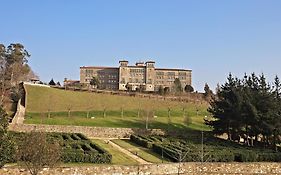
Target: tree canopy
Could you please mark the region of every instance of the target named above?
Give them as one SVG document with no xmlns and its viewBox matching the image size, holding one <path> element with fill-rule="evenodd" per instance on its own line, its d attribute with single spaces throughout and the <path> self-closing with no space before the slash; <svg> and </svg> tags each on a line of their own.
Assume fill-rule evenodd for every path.
<svg viewBox="0 0 281 175">
<path fill-rule="evenodd" d="M 27 63 L 28 63 L 28 59 L 30 55 L 22 44 L 18 43 L 15 44 L 11 44 L 7 47 L 6 47 L 2 44 L 0 44 L 0 96 L 1 94 L 0 104 L 4 104 L 3 103 L 5 97 L 9 98 L 12 93 L 18 94 L 18 84 L 22 81 L 26 81 L 31 75 L 31 69 Z"/>
<path fill-rule="evenodd" d="M 254 145 L 254 143 L 262 142 L 266 145 L 276 146 L 277 143 L 280 143 L 281 125 L 281 98 L 280 93 L 281 85 L 278 77 L 276 76 L 274 84 L 267 83 L 264 75 L 257 76 L 253 73 L 250 75 L 246 75 L 241 79 L 234 77 L 230 73 L 225 84 L 219 86 L 216 97 L 212 98 L 208 111 L 214 116 L 214 120 L 205 121 L 207 125 L 212 126 L 214 134 L 220 134 L 227 133 L 229 140 L 233 140 L 236 138 L 245 138 L 247 145 Z M 250 143 L 249 138 L 253 141 Z"/>
</svg>

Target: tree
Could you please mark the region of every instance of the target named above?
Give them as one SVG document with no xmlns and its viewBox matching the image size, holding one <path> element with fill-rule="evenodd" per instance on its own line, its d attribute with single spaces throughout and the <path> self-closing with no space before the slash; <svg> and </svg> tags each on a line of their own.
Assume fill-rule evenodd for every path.
<svg viewBox="0 0 281 175">
<path fill-rule="evenodd" d="M 7 130 L 8 124 L 8 120 L 7 115 L 2 106 L 0 106 L 0 168 L 2 167 L 11 160 L 13 160 L 15 151 L 15 146 L 12 140 L 8 135 Z"/>
<path fill-rule="evenodd" d="M 61 85 L 59 81 L 56 83 L 57 84 L 55 85 L 60 87 Z"/>
<path fill-rule="evenodd" d="M 90 81 L 90 85 L 93 86 L 94 86 L 94 88 L 98 89 L 100 85 L 100 82 L 98 78 L 96 77 L 92 77 L 92 79 Z"/>
<path fill-rule="evenodd" d="M 164 89 L 162 85 L 160 85 L 158 90 L 158 94 L 161 95 L 165 94 L 164 93 Z"/>
<path fill-rule="evenodd" d="M 18 158 L 18 162 L 22 165 L 27 168 L 32 175 L 36 175 L 45 167 L 53 167 L 59 163 L 60 159 L 60 147 L 58 143 L 54 142 L 54 140 L 48 140 L 46 134 L 47 133 L 39 132 L 33 132 L 26 134 L 22 140 L 19 144 L 18 153 L 17 152 Z"/>
<path fill-rule="evenodd" d="M 164 93 L 165 95 L 169 94 L 170 90 L 170 88 L 169 87 L 165 87 L 164 89 Z"/>
<path fill-rule="evenodd" d="M 186 85 L 184 89 L 185 91 L 185 92 L 189 93 L 194 92 L 194 88 L 190 85 Z"/>
<path fill-rule="evenodd" d="M 53 79 L 53 77 L 48 84 L 52 86 L 55 86 L 56 84 Z"/>
<path fill-rule="evenodd" d="M 30 56 L 30 55 L 27 51 L 22 44 L 17 43 L 15 44 L 10 44 L 7 48 L 2 44 L 0 44 L 0 78 L 0 93 L 1 95 L 0 104 L 3 104 L 5 96 L 7 98 L 9 98 L 12 93 L 13 96 L 21 94 L 18 92 L 19 88 L 18 84 L 22 81 L 26 81 L 29 77 L 29 72 L 30 74 L 31 69 L 27 63 Z M 18 99 L 20 98 L 16 98 L 14 99 Z"/>
<path fill-rule="evenodd" d="M 261 138 L 261 142 L 266 146 L 274 146 L 276 150 L 276 145 L 280 143 L 281 125 L 281 107 L 280 90 L 281 85 L 278 77 L 275 78 L 274 86 L 273 87 L 268 84 L 264 75 L 257 76 L 253 73 L 250 75 L 245 75 L 243 79 L 234 78 L 231 74 L 228 77 L 226 83 L 218 88 L 216 97 L 212 98 L 208 111 L 213 115 L 214 119 L 215 120 L 205 121 L 206 124 L 213 127 L 213 134 L 219 134 L 228 133 L 228 139 L 231 140 L 235 137 L 238 138 L 244 138 L 245 142 L 248 146 L 254 146 L 254 142 L 259 142 L 259 138 Z"/>
<path fill-rule="evenodd" d="M 176 93 L 178 93 L 182 92 L 182 86 L 180 81 L 179 78 L 175 78 L 174 85 L 174 89 Z"/>
<path fill-rule="evenodd" d="M 208 84 L 206 83 L 205 82 L 204 91 L 204 96 L 207 97 L 208 97 L 213 94 L 212 90 L 210 89 Z"/>
<path fill-rule="evenodd" d="M 132 85 L 129 83 L 127 83 L 125 87 L 129 93 L 130 92 L 132 91 Z"/>
</svg>

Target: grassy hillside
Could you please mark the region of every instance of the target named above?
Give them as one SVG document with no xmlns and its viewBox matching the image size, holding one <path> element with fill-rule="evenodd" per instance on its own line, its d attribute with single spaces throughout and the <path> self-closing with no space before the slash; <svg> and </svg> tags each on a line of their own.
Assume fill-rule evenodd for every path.
<svg viewBox="0 0 281 175">
<path fill-rule="evenodd" d="M 101 94 L 84 92 L 68 91 L 58 89 L 26 85 L 27 97 L 26 112 L 26 123 L 37 123 L 52 124 L 73 125 L 97 126 L 108 127 L 145 127 L 145 115 L 142 113 L 138 116 L 139 109 L 151 109 L 156 112 L 153 114 L 158 117 L 150 119 L 150 128 L 165 128 L 168 122 L 175 127 L 187 127 L 184 125 L 183 108 L 185 108 L 186 115 L 190 117 L 192 122 L 188 126 L 189 128 L 200 129 L 203 127 L 207 129 L 203 124 L 203 116 L 208 115 L 207 110 L 206 112 L 207 106 L 206 104 L 185 103 L 181 102 L 134 97 L 113 95 Z M 168 108 L 171 108 L 171 117 L 169 122 L 168 115 Z M 51 118 L 46 116 L 49 111 Z M 106 111 L 106 116 L 104 117 L 104 111 Z M 123 118 L 122 115 L 122 110 L 123 108 Z"/>
</svg>

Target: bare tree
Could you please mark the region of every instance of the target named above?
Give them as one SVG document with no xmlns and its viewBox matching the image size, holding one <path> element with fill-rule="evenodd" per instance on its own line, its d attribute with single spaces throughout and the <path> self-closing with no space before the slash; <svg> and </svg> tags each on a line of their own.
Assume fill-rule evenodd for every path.
<svg viewBox="0 0 281 175">
<path fill-rule="evenodd" d="M 60 161 L 60 148 L 59 144 L 53 141 L 48 141 L 48 140 L 45 133 L 41 132 L 33 132 L 26 134 L 22 140 L 19 144 L 17 155 L 19 164 L 27 168 L 32 175 L 36 175 L 45 167 L 53 167 L 59 163 Z"/>
<path fill-rule="evenodd" d="M 149 129 L 149 123 L 153 120 L 154 116 L 154 105 L 146 103 L 142 104 L 143 111 L 142 109 L 141 114 L 141 115 L 145 122 L 145 128 L 148 129 Z"/>
</svg>

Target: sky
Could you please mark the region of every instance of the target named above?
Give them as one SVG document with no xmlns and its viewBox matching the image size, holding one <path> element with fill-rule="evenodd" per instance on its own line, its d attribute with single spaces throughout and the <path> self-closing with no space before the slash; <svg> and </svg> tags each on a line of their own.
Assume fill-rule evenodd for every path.
<svg viewBox="0 0 281 175">
<path fill-rule="evenodd" d="M 197 91 L 202 91 L 206 82 L 213 90 L 218 84 L 223 84 L 230 72 L 236 76 L 241 77 L 246 73 L 254 72 L 258 74 L 264 73 L 271 83 L 275 75 L 281 77 L 281 0 L 274 0 L 180 0 L 84 0 L 80 1 L 74 0 L 29 0 L 25 1 L 19 0 L 8 1 L 0 0 L 1 7 L 0 14 L 1 18 L 0 27 L 0 43 L 7 45 L 11 43 L 21 43 L 31 55 L 29 62 L 32 68 L 39 76 L 41 80 L 48 82 L 52 79 L 62 82 L 65 77 L 69 79 L 79 79 L 79 66 L 119 66 L 118 61 L 122 59 L 128 60 L 130 65 L 140 61 L 155 60 L 156 67 L 167 68 L 176 68 L 193 69 L 192 84 Z"/>
</svg>

